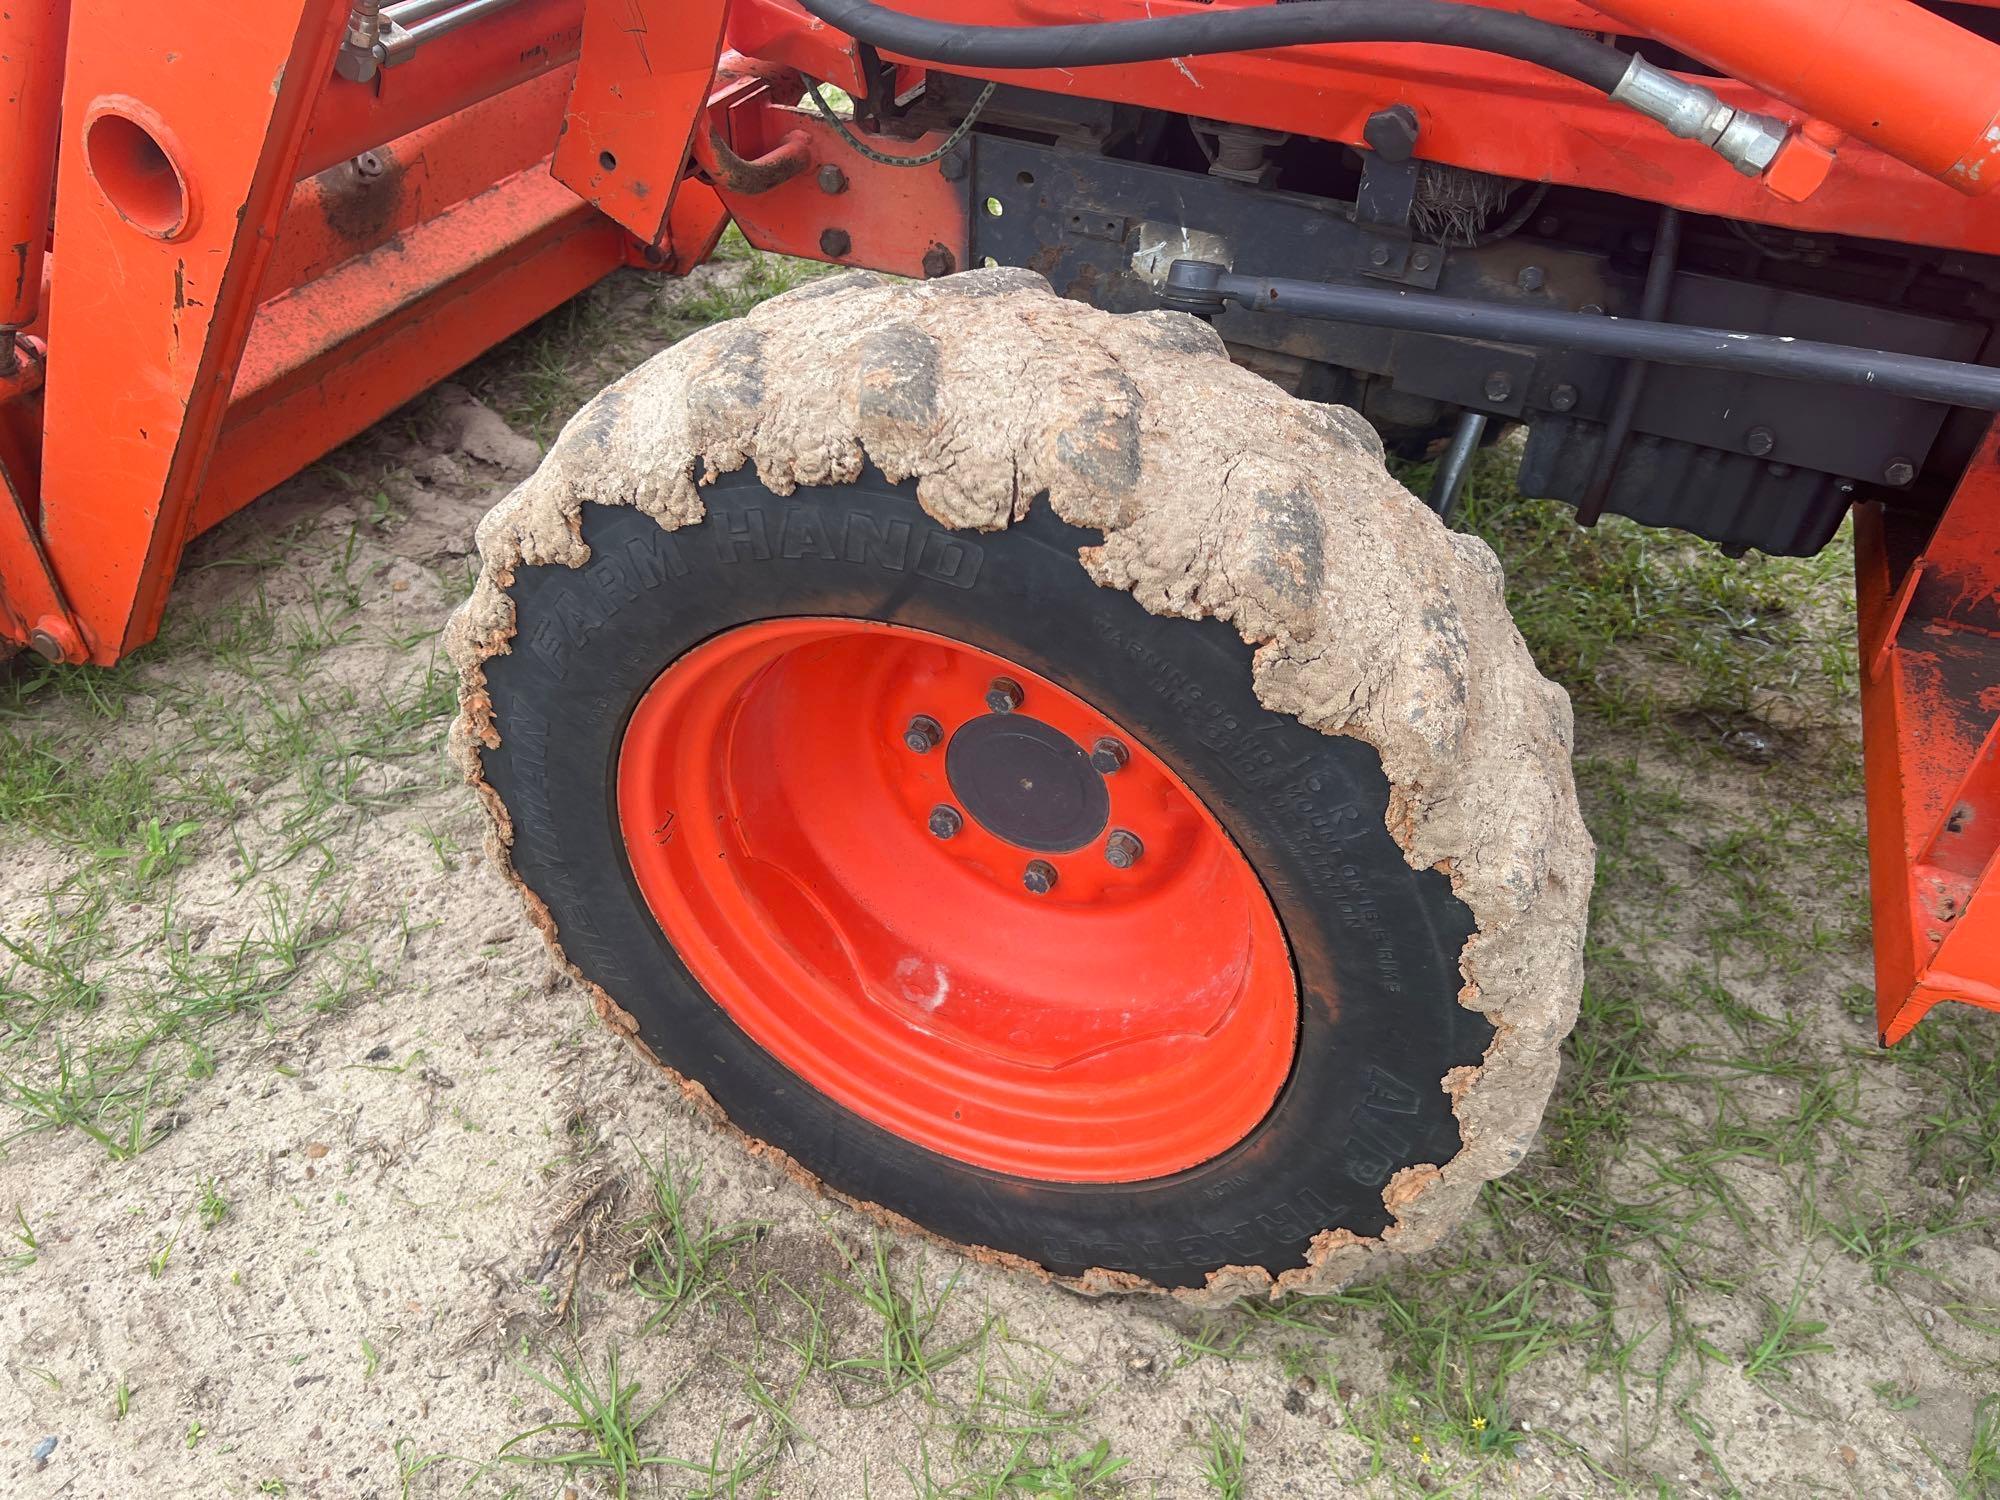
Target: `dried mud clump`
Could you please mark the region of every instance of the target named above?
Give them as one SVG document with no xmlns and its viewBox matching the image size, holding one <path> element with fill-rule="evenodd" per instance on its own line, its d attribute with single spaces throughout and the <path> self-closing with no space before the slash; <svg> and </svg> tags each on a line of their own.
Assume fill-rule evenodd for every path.
<svg viewBox="0 0 2000 1500">
<path fill-rule="evenodd" d="M 1103 533 L 1080 562 L 1099 585 L 1127 589 L 1155 615 L 1226 620 L 1252 645 L 1258 699 L 1324 733 L 1359 737 L 1379 751 L 1392 788 L 1387 825 L 1413 866 L 1444 869 L 1478 924 L 1461 957 L 1461 1000 L 1496 1028 L 1482 1065 L 1443 1077 L 1464 1141 L 1454 1160 L 1400 1172 L 1384 1191 L 1394 1223 L 1377 1239 L 1330 1229 L 1315 1240 L 1308 1266 L 1276 1276 L 1261 1267 L 1227 1267 L 1191 1296 L 1206 1301 L 1340 1285 L 1374 1255 L 1428 1248 L 1528 1149 L 1556 1075 L 1559 1043 L 1575 1019 L 1592 854 L 1569 775 L 1571 724 L 1567 697 L 1537 673 L 1505 607 L 1499 566 L 1484 542 L 1447 531 L 1385 472 L 1377 438 L 1354 412 L 1300 401 L 1231 363 L 1211 329 L 1178 313 L 1115 316 L 1057 298 L 1037 274 L 1002 268 L 913 284 L 857 273 L 821 280 L 688 338 L 608 388 L 574 418 L 536 473 L 488 516 L 478 532 L 484 573 L 447 634 L 464 686 L 454 753 L 482 791 L 481 748 L 499 744 L 481 664 L 507 647 L 515 625 L 507 589 L 516 566 L 584 563 L 578 516 L 584 502 L 634 505 L 671 530 L 702 517 L 701 480 L 749 464 L 775 492 L 854 481 L 869 460 L 945 526 L 996 530 L 1046 503 L 1065 521 Z M 1135 1290 L 1130 1275 L 1096 1271 L 1074 1283 L 1081 1290 Z M 488 791 L 496 858 L 507 867 L 507 813 Z M 553 946 L 546 909 L 529 900 Z"/>
</svg>

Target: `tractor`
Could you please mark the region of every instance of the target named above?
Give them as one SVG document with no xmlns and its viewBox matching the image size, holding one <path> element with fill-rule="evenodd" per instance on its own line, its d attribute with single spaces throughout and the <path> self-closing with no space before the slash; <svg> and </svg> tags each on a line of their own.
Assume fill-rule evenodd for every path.
<svg viewBox="0 0 2000 1500">
<path fill-rule="evenodd" d="M 883 1220 L 1090 1293 L 1156 1290 L 1207 1300 L 1334 1286 L 1378 1255 L 1428 1247 L 1530 1149 L 1577 1006 L 1593 855 L 1571 783 L 1569 702 L 1534 669 L 1487 546 L 1449 525 L 1470 463 L 1505 435 L 1523 494 L 1776 556 L 1812 555 L 1853 525 L 1879 1039 L 1894 1045 L 1939 1001 L 2000 1004 L 2000 198 L 2000 2 L 1963 0 L 1136 0 L 269 0 L 256 6 L 14 0 L 1 12 L 0 645 L 73 666 L 113 664 L 154 637 L 187 541 L 618 268 L 690 274 L 732 225 L 756 248 L 844 267 L 682 341 L 591 400 L 479 530 L 480 578 L 445 634 L 463 689 L 451 750 L 491 816 L 490 852 L 598 1013 L 756 1151 Z M 1390 476 L 1395 457 L 1437 460 L 1422 499 Z"/>
</svg>

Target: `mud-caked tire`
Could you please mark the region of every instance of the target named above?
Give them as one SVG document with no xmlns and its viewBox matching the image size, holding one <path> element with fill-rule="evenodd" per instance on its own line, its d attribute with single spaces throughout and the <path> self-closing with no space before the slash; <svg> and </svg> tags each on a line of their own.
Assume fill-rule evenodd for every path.
<svg viewBox="0 0 2000 1500">
<path fill-rule="evenodd" d="M 1030 273 L 989 270 L 917 285 L 849 275 L 816 283 L 686 340 L 606 391 L 572 421 L 538 472 L 481 526 L 482 578 L 448 634 L 465 686 L 454 748 L 494 818 L 493 849 L 602 1013 L 730 1124 L 851 1202 L 1090 1290 L 1162 1287 L 1211 1298 L 1339 1284 L 1372 1252 L 1430 1245 L 1530 1144 L 1575 1010 L 1591 855 L 1570 784 L 1568 702 L 1537 674 L 1505 610 L 1497 565 L 1481 542 L 1450 533 L 1386 475 L 1375 437 L 1351 412 L 1299 402 L 1231 364 L 1208 328 L 1174 313 L 1115 317 L 1057 299 Z"/>
</svg>

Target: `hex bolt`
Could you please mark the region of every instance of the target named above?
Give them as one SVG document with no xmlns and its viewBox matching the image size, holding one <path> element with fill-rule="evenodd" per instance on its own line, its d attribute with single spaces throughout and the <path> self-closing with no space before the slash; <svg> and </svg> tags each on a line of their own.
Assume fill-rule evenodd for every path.
<svg viewBox="0 0 2000 1500">
<path fill-rule="evenodd" d="M 1428 250 L 1417 250 L 1411 255 L 1410 262 L 1412 269 L 1418 272 L 1424 272 L 1430 269 L 1432 262 L 1432 256 Z"/>
<path fill-rule="evenodd" d="M 817 176 L 817 183 L 822 192 L 829 195 L 837 195 L 847 190 L 848 180 L 843 170 L 836 164 L 829 163 L 820 167 Z"/>
<path fill-rule="evenodd" d="M 822 231 L 819 240 L 819 246 L 821 253 L 831 258 L 845 257 L 850 251 L 852 246 L 851 237 L 846 230 L 836 227 L 830 227 Z"/>
<path fill-rule="evenodd" d="M 1105 858 L 1112 867 L 1121 870 L 1130 869 L 1143 854 L 1143 843 L 1137 836 L 1126 830 L 1118 829 L 1109 834 L 1105 847 Z"/>
<path fill-rule="evenodd" d="M 935 279 L 952 274 L 956 268 L 955 257 L 951 250 L 941 244 L 933 243 L 925 251 L 920 263 L 925 279 Z"/>
<path fill-rule="evenodd" d="M 1578 308 L 1579 313 L 1589 316 L 1602 316 L 1605 310 L 1601 304 L 1594 302 L 1586 302 Z"/>
<path fill-rule="evenodd" d="M 962 830 L 963 817 L 956 808 L 948 804 L 940 804 L 932 809 L 928 819 L 928 829 L 936 837 L 942 840 L 952 839 Z"/>
<path fill-rule="evenodd" d="M 940 175 L 947 181 L 958 181 L 965 177 L 967 170 L 967 160 L 961 151 L 955 149 L 943 156 L 938 163 Z"/>
<path fill-rule="evenodd" d="M 1028 862 L 1023 874 L 1023 883 L 1026 889 L 1036 895 L 1047 895 L 1056 885 L 1058 877 L 1055 867 L 1045 860 L 1036 859 Z"/>
<path fill-rule="evenodd" d="M 906 747 L 914 753 L 921 754 L 927 753 L 938 745 L 942 738 L 942 729 L 937 720 L 925 715 L 917 715 L 911 719 L 904 733 L 903 740 Z"/>
<path fill-rule="evenodd" d="M 1391 256 L 1389 249 L 1383 245 L 1376 245 L 1369 251 L 1369 261 L 1371 265 L 1380 268 L 1388 266 Z"/>
<path fill-rule="evenodd" d="M 1910 484 L 1916 476 L 1916 469 L 1912 462 L 1903 458 L 1895 458 L 1890 461 L 1884 471 L 1884 479 L 1889 485 L 1901 487 Z"/>
<path fill-rule="evenodd" d="M 1089 759 L 1093 768 L 1103 775 L 1111 775 L 1122 769 L 1130 759 L 1127 747 L 1117 739 L 1109 736 L 1097 739 L 1093 744 Z"/>
<path fill-rule="evenodd" d="M 1414 110 L 1408 104 L 1398 103 L 1372 113 L 1363 126 L 1363 139 L 1383 160 L 1395 163 L 1407 162 L 1413 155 L 1420 133 L 1420 122 Z"/>
<path fill-rule="evenodd" d="M 1557 386 L 1550 393 L 1550 406 L 1557 412 L 1568 412 L 1576 406 L 1578 399 L 1578 392 L 1573 385 L 1565 383 Z"/>
<path fill-rule="evenodd" d="M 1505 371 L 1495 371 L 1488 374 L 1484 383 L 1484 394 L 1489 401 L 1500 403 L 1510 400 L 1513 393 L 1512 377 Z"/>
<path fill-rule="evenodd" d="M 1008 677 L 996 677 L 989 683 L 985 701 L 992 712 L 1001 714 L 1010 713 L 1019 708 L 1023 699 L 1023 691 L 1019 683 Z"/>
<path fill-rule="evenodd" d="M 1744 443 L 1746 452 L 1754 457 L 1764 457 L 1769 455 L 1775 447 L 1775 435 L 1768 427 L 1758 426 L 1749 430 L 1745 437 Z"/>
<path fill-rule="evenodd" d="M 1541 290 L 1545 284 L 1545 272 L 1538 266 L 1530 265 L 1522 268 L 1517 277 L 1517 284 L 1523 291 L 1534 292 Z"/>
</svg>

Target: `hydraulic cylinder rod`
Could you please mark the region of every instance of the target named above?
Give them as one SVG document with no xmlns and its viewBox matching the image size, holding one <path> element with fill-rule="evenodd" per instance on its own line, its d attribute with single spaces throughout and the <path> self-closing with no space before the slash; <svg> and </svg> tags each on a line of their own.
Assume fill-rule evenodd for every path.
<svg viewBox="0 0 2000 1500">
<path fill-rule="evenodd" d="M 1719 70 L 1780 98 L 1970 195 L 1984 194 L 2000 180 L 2000 47 L 1905 0 L 1593 0 L 1594 8 Z"/>
<path fill-rule="evenodd" d="M 6 149 L 0 152 L 0 375 L 10 370 L 15 359 L 14 332 L 33 324 L 39 311 L 43 260 L 48 237 L 70 0 L 15 0 L 0 11 L 0 114 L 10 125 Z"/>
</svg>

